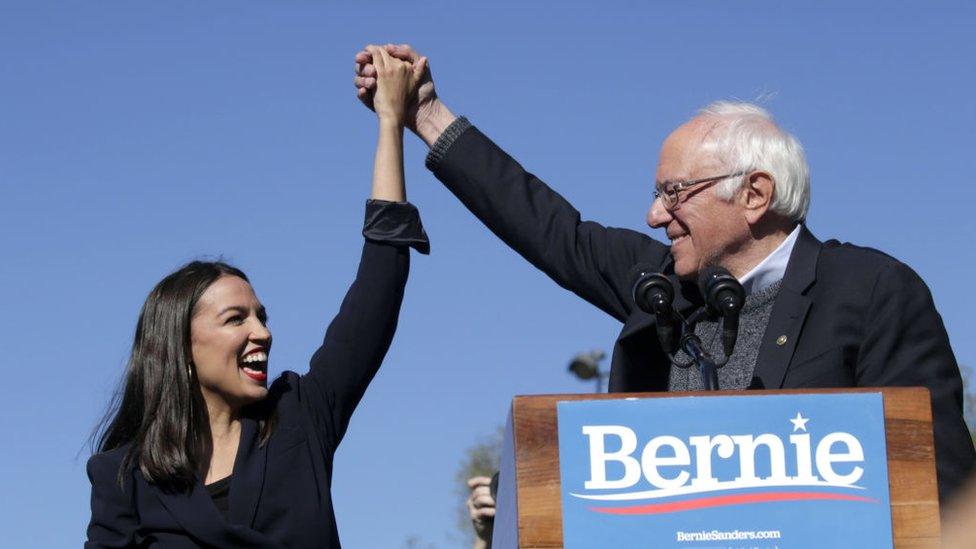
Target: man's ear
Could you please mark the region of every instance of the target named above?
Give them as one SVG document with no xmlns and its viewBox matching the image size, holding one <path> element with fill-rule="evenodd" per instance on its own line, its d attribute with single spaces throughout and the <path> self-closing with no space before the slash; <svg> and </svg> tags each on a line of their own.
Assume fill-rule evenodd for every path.
<svg viewBox="0 0 976 549">
<path fill-rule="evenodd" d="M 775 181 L 770 173 L 762 171 L 755 171 L 747 174 L 739 193 L 739 202 L 743 206 L 746 219 L 750 225 L 757 223 L 768 210 L 773 201 L 775 189 Z"/>
</svg>

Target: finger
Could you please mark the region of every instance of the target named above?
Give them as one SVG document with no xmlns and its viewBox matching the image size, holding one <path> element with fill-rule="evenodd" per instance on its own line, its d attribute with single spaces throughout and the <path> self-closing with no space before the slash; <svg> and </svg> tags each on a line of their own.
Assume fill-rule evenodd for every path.
<svg viewBox="0 0 976 549">
<path fill-rule="evenodd" d="M 495 507 L 495 503 L 494 499 L 489 496 L 491 495 L 482 495 L 484 496 L 475 497 L 472 502 L 473 506 L 476 508 Z"/>
<path fill-rule="evenodd" d="M 372 77 L 376 77 L 376 70 L 375 66 L 371 63 L 364 64 L 357 64 L 357 71 L 356 71 L 359 76 Z"/>
<path fill-rule="evenodd" d="M 377 46 L 369 45 L 371 46 L 367 46 L 367 50 L 372 56 L 373 65 L 375 66 L 376 70 L 381 70 L 385 69 L 388 56 L 383 49 Z"/>
<path fill-rule="evenodd" d="M 373 93 L 365 88 L 358 88 L 357 91 L 357 96 L 358 100 L 368 108 L 372 110 L 374 109 L 373 102 Z"/>
<path fill-rule="evenodd" d="M 487 486 L 479 486 L 474 488 L 471 492 L 472 496 L 490 496 L 490 488 Z"/>
<path fill-rule="evenodd" d="M 482 476 L 476 476 L 468 479 L 467 484 L 469 488 L 474 488 L 477 486 L 488 486 L 491 482 L 491 478 Z"/>
<path fill-rule="evenodd" d="M 397 44 L 399 45 L 388 44 L 385 48 L 388 53 L 400 59 L 408 61 L 412 63 L 418 62 L 421 56 L 410 46 L 407 44 Z"/>
<path fill-rule="evenodd" d="M 373 55 L 367 50 L 363 49 L 363 50 L 356 52 L 356 63 L 373 63 Z"/>
<path fill-rule="evenodd" d="M 391 68 L 394 66 L 394 62 L 399 62 L 399 60 L 395 59 L 387 52 L 386 47 L 376 47 L 376 53 L 374 53 L 374 60 L 376 59 L 377 55 L 381 57 L 383 61 L 383 65 L 376 68 L 380 69 L 387 68 Z"/>
<path fill-rule="evenodd" d="M 493 518 L 496 514 L 496 508 L 481 508 L 483 509 L 478 509 L 475 513 L 476 516 L 471 517 L 475 520 L 482 520 L 488 518 Z"/>
<path fill-rule="evenodd" d="M 417 62 L 413 64 L 413 74 L 416 81 L 422 78 L 427 68 L 428 61 L 428 57 L 421 57 Z"/>
<path fill-rule="evenodd" d="M 354 77 L 353 82 L 356 87 L 359 88 L 373 89 L 376 84 L 376 78 L 370 77 L 360 77 L 356 76 L 358 77 Z"/>
</svg>

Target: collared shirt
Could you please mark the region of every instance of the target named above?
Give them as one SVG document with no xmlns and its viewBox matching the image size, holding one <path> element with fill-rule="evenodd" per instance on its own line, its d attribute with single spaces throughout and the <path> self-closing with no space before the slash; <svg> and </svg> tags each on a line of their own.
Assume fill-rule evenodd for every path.
<svg viewBox="0 0 976 549">
<path fill-rule="evenodd" d="M 782 243 L 762 261 L 739 279 L 747 295 L 763 290 L 783 278 L 794 246 L 799 234 L 801 225 L 799 223 Z"/>
</svg>

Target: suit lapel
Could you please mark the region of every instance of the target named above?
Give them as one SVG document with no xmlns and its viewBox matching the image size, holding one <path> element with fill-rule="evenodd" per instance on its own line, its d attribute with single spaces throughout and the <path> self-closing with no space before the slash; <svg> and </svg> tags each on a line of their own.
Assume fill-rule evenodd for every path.
<svg viewBox="0 0 976 549">
<path fill-rule="evenodd" d="M 781 288 L 774 304 L 760 348 L 754 375 L 763 385 L 758 388 L 773 389 L 781 388 L 790 362 L 792 358 L 811 304 L 807 291 L 816 279 L 816 266 L 822 244 L 810 232 L 806 226 L 802 226 L 790 258 Z"/>
<path fill-rule="evenodd" d="M 189 493 L 165 493 L 156 486 L 146 483 L 141 474 L 135 476 L 149 489 L 155 492 L 163 505 L 182 527 L 191 535 L 208 545 L 219 546 L 223 544 L 226 523 L 213 504 L 209 494 L 198 480 Z"/>
<path fill-rule="evenodd" d="M 142 481 L 146 488 L 154 492 L 167 510 L 188 533 L 209 545 L 220 546 L 225 545 L 231 530 L 235 531 L 234 540 L 252 527 L 264 482 L 267 453 L 266 447 L 259 447 L 259 437 L 257 421 L 245 417 L 242 421 L 242 432 L 234 467 L 229 498 L 229 524 L 215 507 L 209 494 L 201 482 L 197 482 L 189 493 L 165 493 L 156 486 Z M 252 532 L 252 536 L 258 536 L 257 532 Z M 141 480 L 143 475 L 135 475 Z"/>
<path fill-rule="evenodd" d="M 263 489 L 267 459 L 267 444 L 263 448 L 259 444 L 258 422 L 250 418 L 243 418 L 241 439 L 235 463 L 229 498 L 229 518 L 231 523 L 245 526 L 250 528 L 253 524 L 259 500 Z"/>
</svg>

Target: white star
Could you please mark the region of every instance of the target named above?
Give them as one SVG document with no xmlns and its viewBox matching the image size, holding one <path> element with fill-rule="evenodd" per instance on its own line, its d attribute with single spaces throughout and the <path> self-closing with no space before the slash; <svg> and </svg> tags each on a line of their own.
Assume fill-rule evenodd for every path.
<svg viewBox="0 0 976 549">
<path fill-rule="evenodd" d="M 806 431 L 806 424 L 809 418 L 803 418 L 799 411 L 795 418 L 788 420 L 793 423 L 793 431 L 801 430 Z"/>
</svg>

